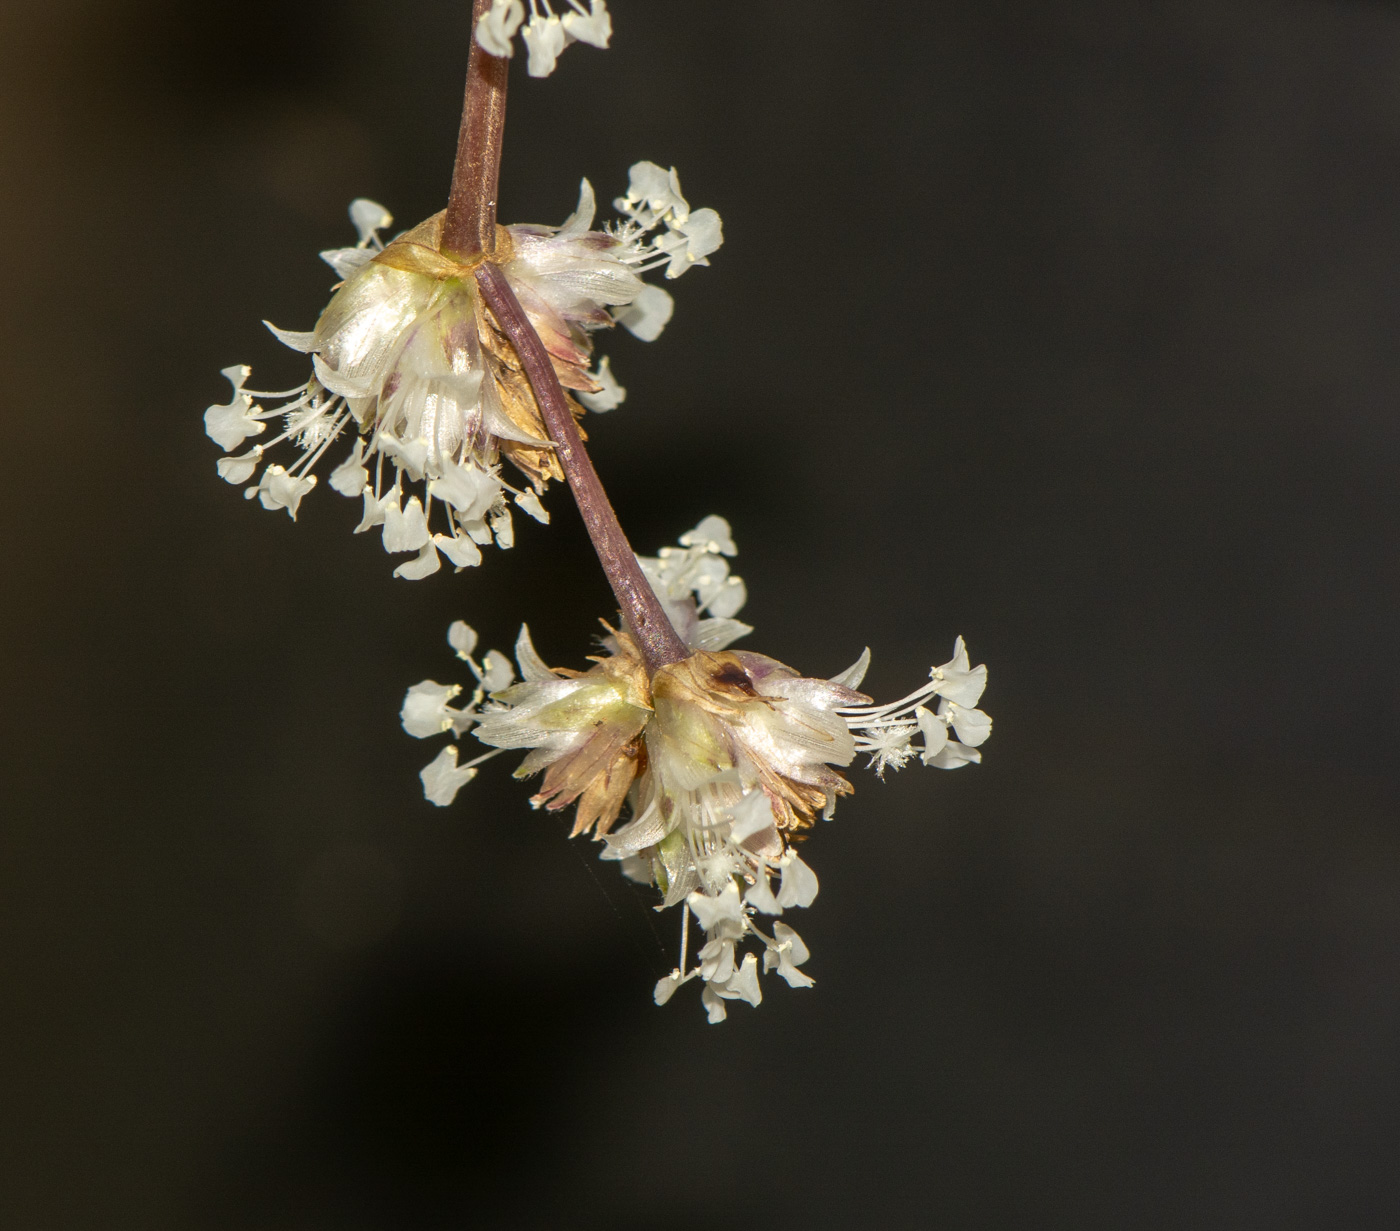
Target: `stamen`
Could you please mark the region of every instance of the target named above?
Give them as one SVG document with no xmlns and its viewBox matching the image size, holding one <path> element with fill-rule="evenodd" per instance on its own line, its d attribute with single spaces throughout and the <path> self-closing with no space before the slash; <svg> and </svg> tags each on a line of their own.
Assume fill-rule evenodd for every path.
<svg viewBox="0 0 1400 1231">
<path fill-rule="evenodd" d="M 314 381 L 308 381 L 302 385 L 286 391 L 274 392 L 240 389 L 241 393 L 253 398 L 284 398 L 305 392 Z"/>
</svg>

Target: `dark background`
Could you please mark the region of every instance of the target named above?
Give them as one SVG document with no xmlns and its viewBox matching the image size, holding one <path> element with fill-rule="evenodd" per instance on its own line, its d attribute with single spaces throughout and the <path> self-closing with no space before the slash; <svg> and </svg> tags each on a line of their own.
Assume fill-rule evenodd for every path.
<svg viewBox="0 0 1400 1231">
<path fill-rule="evenodd" d="M 990 669 L 995 732 L 982 768 L 854 776 L 860 791 L 807 848 L 823 893 L 795 922 L 813 949 L 814 992 L 768 983 L 764 1005 L 709 1028 L 690 990 L 657 1011 L 651 983 L 674 962 L 672 928 L 494 763 L 444 812 L 423 803 L 416 774 L 434 750 L 403 735 L 396 714 L 408 683 L 457 677 L 443 633 L 460 616 L 504 648 L 525 618 L 549 661 L 577 666 L 609 597 L 569 503 L 475 573 L 404 584 L 351 505 L 322 486 L 294 525 L 219 482 L 200 412 L 227 393 L 218 368 L 250 361 L 259 388 L 303 379 L 258 320 L 308 329 L 332 281 L 316 250 L 351 241 L 346 202 L 365 193 L 412 225 L 445 201 L 467 45 L 465 0 L 12 0 L 0 7 L 4 642 L 0 858 L 0 1224 L 18 1231 L 429 1228 L 1386 1228 L 1400 1225 L 1400 783 L 1397 639 L 1400 440 L 1400 14 L 1371 3 L 959 3 L 615 0 L 614 49 L 571 48 L 551 80 L 513 79 L 502 218 L 561 222 L 585 173 L 609 200 L 639 157 L 678 165 L 691 202 L 722 212 L 726 247 L 678 285 L 676 319 L 658 344 L 606 340 L 630 400 L 593 426 L 595 457 L 638 548 L 650 552 L 713 511 L 733 520 L 757 649 L 824 676 L 873 647 L 872 692 L 899 696 L 963 634 Z"/>
</svg>

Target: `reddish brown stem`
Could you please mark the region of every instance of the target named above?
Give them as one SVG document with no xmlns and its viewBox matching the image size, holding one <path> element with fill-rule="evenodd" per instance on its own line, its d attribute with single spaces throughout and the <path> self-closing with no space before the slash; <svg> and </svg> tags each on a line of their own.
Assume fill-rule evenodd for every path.
<svg viewBox="0 0 1400 1231">
<path fill-rule="evenodd" d="M 471 46 L 457 153 L 442 239 L 442 251 L 450 257 L 465 258 L 495 249 L 498 185 L 509 61 L 486 52 L 475 40 L 475 28 L 483 13 L 491 7 L 492 0 L 474 0 Z"/>
<path fill-rule="evenodd" d="M 580 437 L 575 419 L 547 352 L 500 267 L 488 262 L 476 269 L 476 281 L 487 304 L 518 355 L 586 527 L 630 631 L 640 647 L 651 672 L 690 655 L 675 630 L 640 567 Z"/>
<path fill-rule="evenodd" d="M 626 622 L 652 671 L 689 655 L 641 569 L 584 447 L 567 398 L 543 345 L 500 267 L 488 262 L 478 265 L 475 276 L 483 297 L 517 353 L 587 529 Z M 508 61 L 485 52 L 475 40 L 476 25 L 493 0 L 474 0 L 472 41 L 457 154 L 442 240 L 443 254 L 463 260 L 496 250 L 497 191 L 508 78 Z"/>
</svg>

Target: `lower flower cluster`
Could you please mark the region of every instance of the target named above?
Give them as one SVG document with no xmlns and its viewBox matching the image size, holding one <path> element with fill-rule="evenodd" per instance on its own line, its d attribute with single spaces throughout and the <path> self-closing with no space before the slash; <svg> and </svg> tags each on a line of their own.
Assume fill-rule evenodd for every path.
<svg viewBox="0 0 1400 1231">
<path fill-rule="evenodd" d="M 448 637 L 477 684 L 467 704 L 453 707 L 461 687 L 425 681 L 408 690 L 402 714 L 404 728 L 415 737 L 472 732 L 493 750 L 459 766 L 456 744 L 448 745 L 422 772 L 425 794 L 433 804 L 448 805 L 482 762 L 508 749 L 528 750 L 515 776 L 545 775 L 531 805 L 553 811 L 576 806 L 572 836 L 593 832 L 627 877 L 656 887 L 663 899 L 657 909 L 682 906 L 680 963 L 655 989 L 656 1003 L 665 1003 L 682 984 L 699 979 L 710 1022 L 723 1021 L 729 1000 L 761 1002 L 760 967 L 798 988 L 814 982 L 800 968 L 810 954 L 798 933 L 781 921 L 765 931 L 760 920 L 813 903 L 818 879 L 796 849 L 819 819 L 831 819 L 839 797 L 855 789 L 839 771 L 863 753 L 879 774 L 918 755 L 925 765 L 949 769 L 980 760 L 978 746 L 990 736 L 991 719 L 977 707 L 987 670 L 971 666 L 960 638 L 952 661 L 932 669 L 928 683 L 900 701 L 882 707 L 857 690 L 870 660 L 868 649 L 850 669 L 833 679 L 809 678 L 764 655 L 727 648 L 752 629 L 733 618 L 746 593 L 727 565 L 735 550 L 727 523 L 713 516 L 681 538 L 681 546 L 640 561 L 691 654 L 650 674 L 627 631 L 607 627 L 591 669 L 548 668 L 523 627 L 515 649 L 520 681 L 505 656 L 495 651 L 475 659 L 476 634 L 459 620 Z M 692 915 L 705 935 L 692 965 L 687 950 Z"/>
</svg>

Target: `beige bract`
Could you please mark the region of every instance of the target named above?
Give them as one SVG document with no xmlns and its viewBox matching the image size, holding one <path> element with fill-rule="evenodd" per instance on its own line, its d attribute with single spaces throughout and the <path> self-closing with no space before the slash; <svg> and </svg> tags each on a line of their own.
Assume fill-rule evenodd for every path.
<svg viewBox="0 0 1400 1231">
<path fill-rule="evenodd" d="M 343 279 L 312 331 L 300 333 L 269 327 L 286 346 L 312 356 L 313 376 L 295 389 L 264 393 L 245 388 L 251 370 L 240 365 L 223 370 L 235 388 L 231 401 L 205 411 L 206 432 L 229 454 L 218 462 L 219 475 L 270 509 L 283 508 L 295 519 L 302 500 L 317 484 L 315 469 L 335 441 L 354 438 L 328 476 L 334 490 L 364 502 L 358 533 L 380 528 L 386 551 L 415 554 L 394 573 L 414 580 L 438 571 L 443 555 L 460 570 L 481 563 L 481 546 L 514 544 L 511 503 L 542 522 L 549 520 L 539 497 L 562 473 L 519 359 L 478 292 L 473 271 L 484 259 L 499 264 L 544 346 L 576 416 L 612 410 L 626 397 L 605 359 L 594 369 L 592 334 L 618 322 L 648 342 L 658 336 L 673 310 L 668 292 L 644 282 L 641 274 L 663 265 L 675 277 L 719 244 L 686 247 L 677 266 L 677 217 L 698 218 L 679 197 L 661 213 L 637 222 L 637 209 L 623 208 L 627 221 L 612 230 L 594 230 L 595 194 L 584 180 L 577 211 L 561 226 L 518 225 L 499 228 L 496 251 L 473 261 L 461 262 L 441 252 L 443 214 L 431 218 L 384 246 L 378 234 L 393 221 L 381 205 L 358 199 L 350 210 L 361 237 L 358 246 L 321 254 Z M 270 450 L 284 444 L 301 452 L 289 465 L 264 463 Z M 267 422 L 279 419 L 284 430 L 265 441 Z M 647 163 L 646 182 L 668 175 Z M 506 461 L 519 476 L 513 484 L 502 470 Z"/>
<path fill-rule="evenodd" d="M 681 546 L 641 563 L 691 654 L 648 675 L 627 633 L 609 629 L 593 667 L 583 672 L 546 667 L 523 629 L 515 651 L 523 682 L 476 696 L 465 710 L 433 710 L 426 721 L 405 701 L 405 728 L 417 737 L 474 727 L 478 739 L 496 749 L 529 749 L 516 775 L 545 774 L 533 804 L 554 812 L 577 803 L 573 836 L 593 831 L 604 844 L 603 858 L 618 861 L 627 876 L 658 888 L 662 907 L 682 906 L 682 960 L 655 990 L 659 1004 L 691 978 L 703 981 L 702 999 L 712 1021 L 723 1020 L 727 1000 L 761 1000 L 760 970 L 777 971 L 791 986 L 810 986 L 811 978 L 798 969 L 809 953 L 796 932 L 782 922 L 765 932 L 760 919 L 812 904 L 818 880 L 796 849 L 819 819 L 832 819 L 838 799 L 855 789 L 841 771 L 862 753 L 881 774 L 918 755 L 926 765 L 951 769 L 978 760 L 992 722 L 977 706 L 987 669 L 971 666 L 960 638 L 952 661 L 931 670 L 928 683 L 900 701 L 882 707 L 858 691 L 870 652 L 833 680 L 808 677 L 765 655 L 727 648 L 751 629 L 734 619 L 745 590 L 728 568 L 734 549 L 727 522 L 712 516 L 682 538 Z M 425 792 L 434 803 L 448 803 L 482 758 L 458 769 L 455 746 L 424 771 Z M 687 964 L 689 920 L 693 915 L 706 937 L 693 966 Z M 437 698 L 445 687 L 425 680 L 408 697 Z"/>
</svg>

